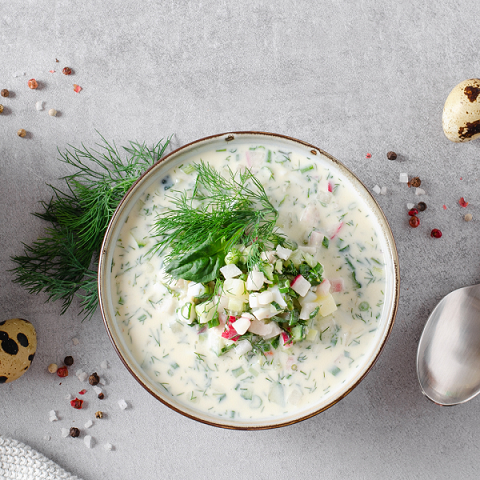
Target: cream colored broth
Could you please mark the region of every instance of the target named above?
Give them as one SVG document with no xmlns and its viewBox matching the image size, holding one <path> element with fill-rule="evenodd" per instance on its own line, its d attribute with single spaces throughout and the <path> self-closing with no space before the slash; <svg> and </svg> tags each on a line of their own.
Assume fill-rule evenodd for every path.
<svg viewBox="0 0 480 480">
<path fill-rule="evenodd" d="M 376 228 L 364 203 L 356 197 L 351 185 L 314 159 L 261 146 L 242 146 L 221 151 L 212 151 L 200 156 L 220 171 L 229 167 L 234 171 L 249 166 L 262 183 L 272 203 L 279 211 L 278 227 L 291 239 L 307 247 L 312 230 L 323 233 L 329 240 L 328 248 L 320 244 L 316 246 L 315 259 L 323 264 L 325 279 L 344 279 L 344 291 L 332 294 L 338 307 L 332 315 L 311 320 L 309 327 L 320 332 L 314 342 L 304 341 L 287 348 L 281 345 L 270 355 L 237 355 L 234 349 L 221 356 L 216 355 L 226 340 L 213 336 L 206 326 L 190 326 L 179 320 L 175 313 L 184 299 L 185 285 L 183 281 L 169 285 L 162 271 L 162 258 L 148 253 L 154 242 L 151 229 L 157 214 L 169 205 L 168 194 L 175 190 L 192 189 L 196 176 L 183 166 L 174 169 L 159 183 L 151 186 L 132 210 L 120 233 L 112 261 L 112 291 L 117 323 L 134 357 L 152 380 L 174 398 L 190 407 L 211 415 L 235 419 L 263 418 L 303 409 L 333 394 L 363 363 L 374 342 L 375 334 L 383 308 L 386 281 L 384 270 L 385 259 L 378 241 Z"/>
</svg>

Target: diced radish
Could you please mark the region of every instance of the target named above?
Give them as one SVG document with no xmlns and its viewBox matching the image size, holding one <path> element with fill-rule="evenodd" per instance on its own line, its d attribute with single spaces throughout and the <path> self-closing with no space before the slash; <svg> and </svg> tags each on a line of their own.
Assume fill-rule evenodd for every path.
<svg viewBox="0 0 480 480">
<path fill-rule="evenodd" d="M 299 302 L 301 306 L 305 305 L 306 303 L 310 303 L 315 302 L 317 298 L 317 294 L 315 292 L 309 291 L 306 296 L 299 298 Z"/>
<path fill-rule="evenodd" d="M 328 192 L 333 192 L 333 184 L 330 180 L 328 183 L 328 187 L 327 188 Z"/>
<path fill-rule="evenodd" d="M 330 282 L 328 279 L 324 279 L 321 284 L 317 286 L 316 291 L 317 295 L 320 296 L 324 296 L 330 292 L 331 283 Z"/>
<path fill-rule="evenodd" d="M 293 345 L 293 342 L 290 336 L 287 332 L 283 332 L 282 331 L 280 339 L 281 338 L 282 345 L 286 348 L 287 348 Z"/>
<path fill-rule="evenodd" d="M 274 306 L 270 304 L 270 305 L 256 309 L 256 310 L 252 311 L 253 315 L 259 320 L 270 318 L 277 314 L 277 310 Z"/>
<path fill-rule="evenodd" d="M 188 285 L 187 296 L 191 298 L 194 297 L 198 297 L 205 293 L 205 287 L 200 283 L 190 282 Z"/>
<path fill-rule="evenodd" d="M 274 324 L 274 322 L 269 323 L 271 324 L 266 324 L 265 322 L 257 320 L 255 320 L 251 322 L 251 323 L 248 330 L 253 333 L 257 335 L 264 336 L 269 334 L 272 332 L 272 328 Z"/>
<path fill-rule="evenodd" d="M 340 222 L 336 228 L 334 232 L 330 237 L 330 239 L 336 238 L 335 237 L 340 231 L 343 225 L 343 222 Z"/>
<path fill-rule="evenodd" d="M 278 257 L 282 259 L 283 260 L 288 260 L 291 254 L 292 254 L 292 250 L 287 248 L 282 247 L 281 245 L 277 245 L 276 250 Z"/>
<path fill-rule="evenodd" d="M 287 305 L 281 293 L 280 292 L 278 285 L 274 285 L 276 286 L 271 287 L 268 289 L 273 295 L 273 301 L 274 301 L 279 304 L 280 307 L 285 308 Z"/>
<path fill-rule="evenodd" d="M 260 259 L 269 263 L 274 263 L 276 260 L 277 256 L 275 251 L 268 251 L 266 252 L 262 252 L 260 258 L 262 258 Z"/>
<path fill-rule="evenodd" d="M 261 305 L 259 305 L 258 296 L 261 294 L 257 293 L 251 293 L 249 296 L 249 304 L 252 309 L 257 308 Z"/>
<path fill-rule="evenodd" d="M 273 294 L 271 291 L 267 290 L 258 295 L 258 302 L 260 306 L 264 306 L 270 304 L 273 300 Z"/>
<path fill-rule="evenodd" d="M 275 337 L 283 332 L 283 331 L 279 326 L 277 323 L 272 321 L 269 325 L 271 327 L 271 331 L 268 333 L 263 335 L 263 338 L 266 340 Z"/>
<path fill-rule="evenodd" d="M 250 319 L 249 319 L 245 317 L 240 317 L 233 325 L 234 328 L 239 335 L 243 335 L 248 329 L 249 328 L 251 323 Z"/>
<path fill-rule="evenodd" d="M 255 317 L 251 314 L 247 312 L 243 312 L 241 315 L 241 317 L 244 317 L 251 320 L 255 320 Z"/>
<path fill-rule="evenodd" d="M 337 293 L 343 292 L 344 290 L 344 279 L 342 278 L 335 278 L 337 279 L 332 279 L 330 280 L 332 291 L 332 292 Z"/>
<path fill-rule="evenodd" d="M 252 350 L 252 346 L 251 343 L 247 340 L 243 340 L 239 342 L 238 343 L 235 348 L 235 353 L 239 356 L 240 356 Z"/>
<path fill-rule="evenodd" d="M 297 275 L 292 281 L 290 287 L 297 293 L 301 296 L 305 296 L 308 292 L 311 286 L 310 282 L 307 280 L 301 275 Z"/>
<path fill-rule="evenodd" d="M 242 272 L 234 263 L 226 265 L 219 269 L 223 275 L 225 279 L 234 278 L 242 274 Z"/>
<path fill-rule="evenodd" d="M 229 298 L 228 305 L 227 307 L 229 311 L 236 313 L 241 313 L 244 309 L 245 303 L 242 298 Z"/>
<path fill-rule="evenodd" d="M 235 341 L 236 338 L 238 338 L 238 334 L 233 325 L 228 325 L 222 335 L 223 338 Z"/>
<path fill-rule="evenodd" d="M 251 271 L 253 272 L 250 272 L 247 278 L 246 285 L 246 289 L 249 291 L 257 291 L 261 289 L 262 288 L 265 281 L 265 277 L 263 272 L 255 271 Z"/>
<path fill-rule="evenodd" d="M 300 312 L 300 316 L 299 316 L 301 320 L 307 320 L 310 318 L 310 314 L 320 305 L 317 303 L 312 303 L 305 303 L 302 307 L 301 311 Z"/>
</svg>

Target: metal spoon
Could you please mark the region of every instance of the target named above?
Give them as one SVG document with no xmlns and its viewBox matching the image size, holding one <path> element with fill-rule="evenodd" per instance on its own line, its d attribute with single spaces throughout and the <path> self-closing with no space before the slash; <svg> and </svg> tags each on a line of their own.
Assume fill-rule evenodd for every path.
<svg viewBox="0 0 480 480">
<path fill-rule="evenodd" d="M 417 351 L 417 373 L 421 388 L 424 394 L 435 403 L 444 406 L 450 406 L 466 402 L 480 393 L 480 285 L 475 285 L 455 290 L 442 299 L 431 313 L 424 328 Z"/>
</svg>

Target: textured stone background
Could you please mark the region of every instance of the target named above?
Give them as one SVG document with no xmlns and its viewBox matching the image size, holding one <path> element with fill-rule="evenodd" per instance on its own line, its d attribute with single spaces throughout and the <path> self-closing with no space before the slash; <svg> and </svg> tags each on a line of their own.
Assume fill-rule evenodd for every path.
<svg viewBox="0 0 480 480">
<path fill-rule="evenodd" d="M 428 2 L 410 0 L 294 1 L 128 1 L 6 0 L 0 1 L 0 87 L 13 91 L 0 118 L 0 303 L 3 319 L 18 316 L 31 320 L 37 328 L 40 348 L 32 367 L 19 381 L 0 387 L 0 433 L 29 444 L 84 479 L 222 478 L 397 478 L 478 478 L 480 409 L 478 399 L 450 409 L 437 407 L 422 397 L 416 377 L 415 356 L 419 335 L 430 312 L 442 296 L 458 287 L 480 282 L 478 165 L 480 161 L 480 141 L 457 145 L 444 138 L 441 125 L 442 108 L 449 91 L 462 80 L 480 76 L 478 30 L 480 15 L 474 2 L 464 0 Z M 98 314 L 83 324 L 73 308 L 61 317 L 59 304 L 46 304 L 44 295 L 32 296 L 12 281 L 10 256 L 21 252 L 21 242 L 30 243 L 42 233 L 42 222 L 29 214 L 51 195 L 46 183 L 61 184 L 57 179 L 69 170 L 57 161 L 57 147 L 62 150 L 67 144 L 92 146 L 98 138 L 95 129 L 119 145 L 133 139 L 151 143 L 173 133 L 176 147 L 210 134 L 239 130 L 261 130 L 285 134 L 310 142 L 337 157 L 371 189 L 375 184 L 388 187 L 388 195 L 377 197 L 394 231 L 401 262 L 402 294 L 395 328 L 379 361 L 361 385 L 335 407 L 307 421 L 284 429 L 260 432 L 231 432 L 198 424 L 167 409 L 137 385 L 116 356 Z M 81 387 L 76 378 L 67 378 L 62 384 L 46 372 L 47 365 L 71 353 L 80 367 L 101 372 L 108 381 L 103 408 L 109 416 L 90 429 L 98 444 L 90 451 L 81 442 L 60 438 L 60 428 L 83 424 L 98 406 L 93 400 L 86 411 L 73 412 L 63 397 Z M 397 181 L 401 171 L 422 177 L 428 207 L 417 230 L 409 229 L 405 203 L 418 201 L 413 192 Z M 28 89 L 25 82 L 33 76 L 42 84 L 36 92 Z M 434 226 L 444 231 L 442 240 L 431 239 L 428 234 Z M 56 409 L 61 421 L 50 424 L 47 411 Z M 115 403 L 124 397 L 132 407 L 122 412 Z M 385 159 L 389 149 L 400 153 L 396 163 Z M 75 73 L 69 78 L 59 73 L 64 66 L 70 66 Z M 46 100 L 46 111 L 35 111 L 36 100 Z M 466 210 L 457 205 L 461 195 L 471 203 Z M 107 453 L 101 445 L 111 441 L 117 450 Z M 24 140 L 15 135 L 19 127 L 30 132 Z M 465 223 L 462 214 L 472 212 L 475 221 Z M 106 359 L 111 367 L 102 373 L 99 364 Z M 84 87 L 79 95 L 72 90 L 73 82 Z M 48 108 L 58 109 L 58 117 L 48 117 Z M 80 338 L 80 344 L 72 347 L 73 336 Z M 14 72 L 27 73 L 15 79 Z"/>
</svg>

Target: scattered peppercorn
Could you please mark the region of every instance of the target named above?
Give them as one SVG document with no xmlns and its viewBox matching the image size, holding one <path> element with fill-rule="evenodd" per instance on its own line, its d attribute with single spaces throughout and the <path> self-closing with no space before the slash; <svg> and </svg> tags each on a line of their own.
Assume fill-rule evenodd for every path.
<svg viewBox="0 0 480 480">
<path fill-rule="evenodd" d="M 28 87 L 31 89 L 37 89 L 38 85 L 38 82 L 33 78 L 29 80 L 28 81 Z"/>
<path fill-rule="evenodd" d="M 101 400 L 103 400 L 105 397 L 103 393 L 102 392 L 98 394 L 98 398 Z"/>
<path fill-rule="evenodd" d="M 103 417 L 103 412 L 99 411 L 98 410 L 95 414 L 95 418 L 100 419 L 104 418 Z"/>
<path fill-rule="evenodd" d="M 417 205 L 417 209 L 420 211 L 425 211 L 427 208 L 427 206 L 425 202 L 419 202 Z"/>
<path fill-rule="evenodd" d="M 473 218 L 472 214 L 469 213 L 464 216 L 464 220 L 467 222 L 470 222 Z"/>
<path fill-rule="evenodd" d="M 3 97 L 9 97 L 10 93 L 7 89 L 3 89 L 0 91 L 0 95 Z"/>
<path fill-rule="evenodd" d="M 66 356 L 64 359 L 64 363 L 66 366 L 70 366 L 73 365 L 74 361 L 73 357 L 71 356 Z"/>
<path fill-rule="evenodd" d="M 468 206 L 469 202 L 465 201 L 464 197 L 461 197 L 459 201 L 459 205 L 464 208 Z"/>
<path fill-rule="evenodd" d="M 414 177 L 407 183 L 409 187 L 413 187 L 417 188 L 420 187 L 421 183 L 421 181 L 419 177 Z"/>
<path fill-rule="evenodd" d="M 84 401 L 80 399 L 76 398 L 75 399 L 70 401 L 71 406 L 76 409 L 82 409 L 83 403 Z"/>
<path fill-rule="evenodd" d="M 4 106 L 0 104 L 0 113 L 3 113 L 4 107 Z"/>
<path fill-rule="evenodd" d="M 98 384 L 100 381 L 100 379 L 97 373 L 95 372 L 89 376 L 89 383 L 94 386 Z"/>
<path fill-rule="evenodd" d="M 17 135 L 20 137 L 24 138 L 26 135 L 26 130 L 24 129 L 20 129 L 17 131 Z"/>
<path fill-rule="evenodd" d="M 389 151 L 387 154 L 387 158 L 390 160 L 396 160 L 397 158 L 397 154 L 393 151 Z"/>
<path fill-rule="evenodd" d="M 56 373 L 58 368 L 57 364 L 53 363 L 48 366 L 48 371 L 53 374 L 54 373 Z"/>
<path fill-rule="evenodd" d="M 71 68 L 67 67 L 64 67 L 62 71 L 63 73 L 63 74 L 67 75 L 71 75 L 72 71 Z"/>
<path fill-rule="evenodd" d="M 51 108 L 48 112 L 48 114 L 51 116 L 56 116 L 57 114 L 57 110 L 56 110 L 52 108 L 52 110 Z"/>
<path fill-rule="evenodd" d="M 412 208 L 412 209 L 408 211 L 408 215 L 410 216 L 414 216 L 418 214 L 419 213 L 417 209 L 416 208 Z"/>
<path fill-rule="evenodd" d="M 79 429 L 75 427 L 71 427 L 69 433 L 70 436 L 74 438 L 79 437 L 80 433 L 80 431 Z"/>
<path fill-rule="evenodd" d="M 431 232 L 431 237 L 434 238 L 441 238 L 442 236 L 442 232 L 438 229 L 433 229 Z"/>
<path fill-rule="evenodd" d="M 68 375 L 68 368 L 65 366 L 63 367 L 58 368 L 56 372 L 59 377 L 67 377 Z"/>
<path fill-rule="evenodd" d="M 409 223 L 412 228 L 417 228 L 419 226 L 420 222 L 419 218 L 415 216 L 411 216 L 409 220 Z"/>
</svg>

